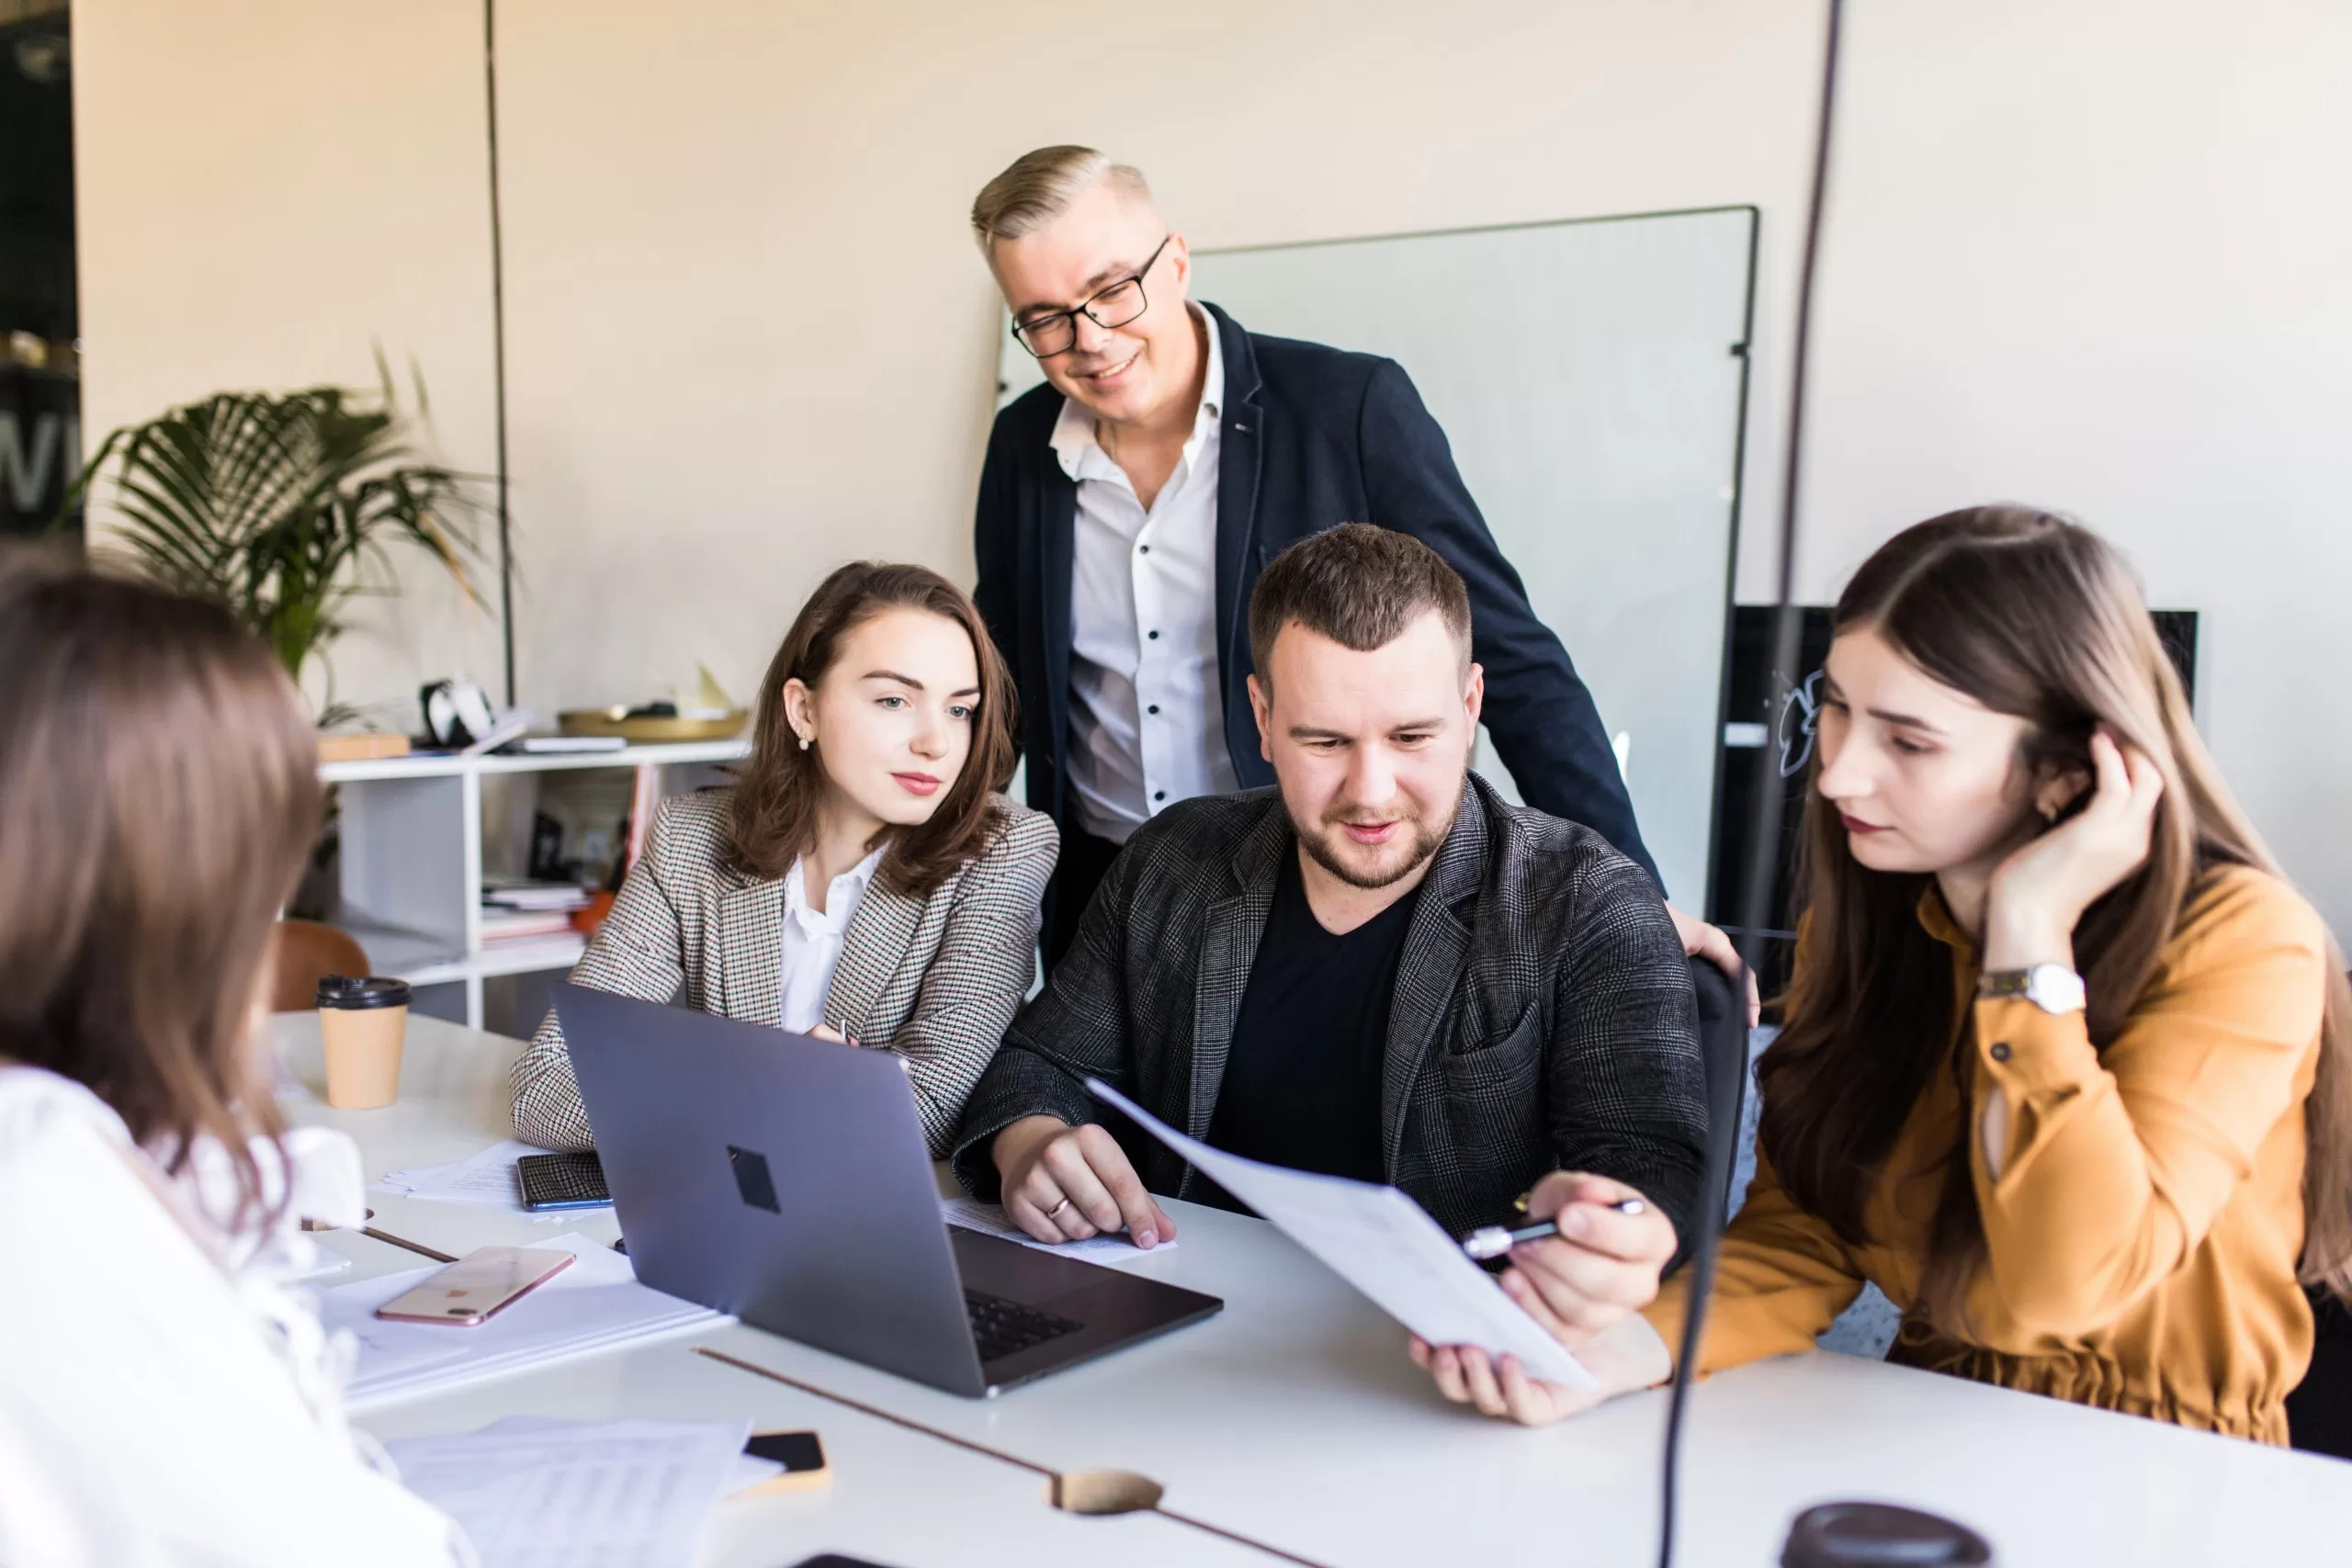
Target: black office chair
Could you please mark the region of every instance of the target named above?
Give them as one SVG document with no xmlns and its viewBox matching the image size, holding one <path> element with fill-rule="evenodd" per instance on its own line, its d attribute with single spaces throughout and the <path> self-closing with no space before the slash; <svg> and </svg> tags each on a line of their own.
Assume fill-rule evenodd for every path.
<svg viewBox="0 0 2352 1568">
<path fill-rule="evenodd" d="M 2293 1448 L 2352 1461 L 2352 1314 L 2328 1292 L 2316 1291 L 2312 1293 L 2316 1332 L 2312 1360 L 2303 1382 L 2287 1396 L 2286 1406 Z"/>
<path fill-rule="evenodd" d="M 2309 1292 L 2316 1326 L 2312 1359 L 2303 1382 L 2286 1397 L 2292 1448 L 2352 1460 L 2352 1311 L 2326 1290 L 2314 1290 Z"/>
<path fill-rule="evenodd" d="M 1698 1006 L 1699 1027 L 1711 1122 L 1740 1127 L 1750 1071 L 1744 990 L 1711 961 L 1691 957 L 1689 964 Z M 1738 1164 L 1736 1157 L 1727 1164 L 1726 1186 L 1717 1201 L 1729 1204 L 1731 1183 Z"/>
</svg>

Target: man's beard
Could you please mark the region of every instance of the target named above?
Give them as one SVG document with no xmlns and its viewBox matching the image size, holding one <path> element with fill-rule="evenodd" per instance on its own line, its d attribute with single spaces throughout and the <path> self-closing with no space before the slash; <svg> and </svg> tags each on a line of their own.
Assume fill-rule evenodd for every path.
<svg viewBox="0 0 2352 1568">
<path fill-rule="evenodd" d="M 1292 817 L 1294 831 L 1308 855 L 1319 865 L 1350 886 L 1371 891 L 1387 887 L 1419 870 L 1435 853 L 1449 834 L 1453 824 L 1451 815 L 1442 823 L 1431 823 L 1417 812 L 1395 818 L 1397 826 L 1412 834 L 1412 852 L 1393 869 L 1370 876 L 1345 863 L 1332 840 L 1344 830 L 1346 818 L 1329 814 L 1311 832 Z"/>
</svg>

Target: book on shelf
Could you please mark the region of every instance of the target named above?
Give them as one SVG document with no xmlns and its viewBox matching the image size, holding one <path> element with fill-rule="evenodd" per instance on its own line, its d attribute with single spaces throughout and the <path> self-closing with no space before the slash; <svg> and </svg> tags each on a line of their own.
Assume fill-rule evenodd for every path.
<svg viewBox="0 0 2352 1568">
<path fill-rule="evenodd" d="M 556 755 L 617 751 L 627 748 L 628 740 L 621 736 L 594 736 L 555 735 L 551 736 L 525 736 L 507 743 L 503 750 L 527 755 Z"/>
<path fill-rule="evenodd" d="M 543 937 L 571 932 L 571 918 L 569 910 L 495 910 L 485 907 L 481 917 L 481 938 L 486 942 Z"/>
<path fill-rule="evenodd" d="M 334 762 L 380 760 L 409 755 L 412 749 L 411 739 L 403 734 L 370 731 L 353 731 L 322 734 L 317 740 L 317 760 L 322 764 Z"/>
<path fill-rule="evenodd" d="M 568 910 L 585 907 L 590 901 L 589 890 L 571 883 L 485 878 L 481 901 L 485 908 L 541 911 Z"/>
</svg>

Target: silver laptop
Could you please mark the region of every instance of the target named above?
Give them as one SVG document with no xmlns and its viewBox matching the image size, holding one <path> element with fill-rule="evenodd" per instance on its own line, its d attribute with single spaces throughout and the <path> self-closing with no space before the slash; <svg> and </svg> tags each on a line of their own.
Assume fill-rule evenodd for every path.
<svg viewBox="0 0 2352 1568">
<path fill-rule="evenodd" d="M 798 1341 L 959 1395 L 995 1393 L 1216 1314 L 1221 1300 L 946 1224 L 903 1058 L 566 984 L 557 987 L 555 1004 L 632 1263 L 643 1283 Z"/>
</svg>

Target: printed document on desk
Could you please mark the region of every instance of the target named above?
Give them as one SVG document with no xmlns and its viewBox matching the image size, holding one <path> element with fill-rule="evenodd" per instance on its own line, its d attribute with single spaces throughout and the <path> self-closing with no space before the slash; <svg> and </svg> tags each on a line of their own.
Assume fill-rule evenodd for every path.
<svg viewBox="0 0 2352 1568">
<path fill-rule="evenodd" d="M 457 1203 L 515 1213 L 528 1213 L 524 1204 L 514 1161 L 524 1156 L 550 1152 L 519 1140 L 507 1139 L 459 1160 L 437 1166 L 391 1171 L 378 1179 L 375 1187 L 403 1197 Z"/>
<path fill-rule="evenodd" d="M 1471 1345 L 1495 1355 L 1515 1355 L 1531 1376 L 1565 1386 L 1590 1390 L 1596 1382 L 1577 1359 L 1505 1295 L 1419 1204 L 1396 1189 L 1267 1165 L 1209 1147 L 1170 1128 L 1106 1085 L 1090 1078 L 1086 1087 L 1250 1207 L 1422 1339 L 1433 1345 Z"/>
<path fill-rule="evenodd" d="M 639 1284 L 628 1258 L 575 1233 L 532 1245 L 572 1252 L 576 1262 L 477 1326 L 390 1322 L 375 1317 L 375 1309 L 431 1277 L 432 1268 L 334 1287 L 321 1292 L 321 1317 L 328 1330 L 347 1332 L 357 1341 L 358 1354 L 346 1396 L 355 1413 L 562 1359 L 732 1321 L 722 1314 Z"/>
<path fill-rule="evenodd" d="M 473 1433 L 393 1439 L 386 1444 L 406 1486 L 456 1519 L 474 1544 L 484 1568 L 685 1568 L 694 1561 L 713 1510 L 734 1474 L 751 1424 L 639 1420 L 591 1424 L 511 1418 Z"/>
</svg>

